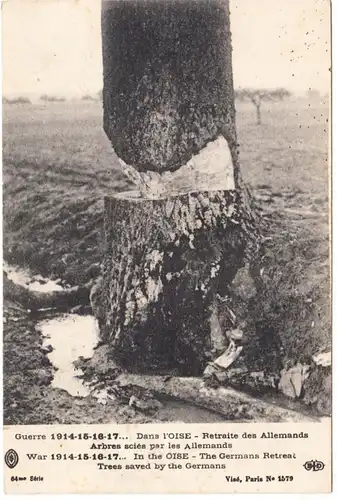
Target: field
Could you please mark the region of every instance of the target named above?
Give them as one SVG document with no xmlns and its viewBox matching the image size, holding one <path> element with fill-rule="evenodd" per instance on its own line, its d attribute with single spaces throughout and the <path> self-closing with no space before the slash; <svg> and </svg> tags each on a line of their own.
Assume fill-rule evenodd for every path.
<svg viewBox="0 0 337 500">
<path fill-rule="evenodd" d="M 262 110 L 262 125 L 256 126 L 253 106 L 239 103 L 237 110 L 237 122 L 242 174 L 252 193 L 262 217 L 262 226 L 266 240 L 263 259 L 264 265 L 265 293 L 251 312 L 253 320 L 279 339 L 284 367 L 292 366 L 298 362 L 308 363 L 314 353 L 331 350 L 329 295 L 329 223 L 328 104 L 300 100 L 266 105 Z M 131 187 L 120 171 L 117 160 L 102 129 L 102 111 L 100 102 L 75 102 L 32 105 L 4 105 L 3 145 L 4 217 L 4 259 L 53 279 L 60 278 L 64 284 L 84 284 L 98 274 L 102 251 L 102 212 L 104 195 Z M 35 421 L 46 402 L 47 381 L 41 382 L 43 359 L 36 355 L 39 350 L 39 339 L 28 340 L 35 330 L 24 326 L 26 319 L 23 313 L 22 319 L 15 324 L 5 325 L 5 379 L 7 400 L 15 403 L 14 409 L 4 413 L 8 423 L 16 421 L 15 413 L 23 412 L 22 396 L 30 407 L 28 421 Z M 50 421 L 64 421 L 64 414 L 72 411 L 73 421 L 81 421 L 79 416 L 83 411 L 89 421 L 97 421 L 96 408 L 77 402 L 70 411 L 69 397 L 62 410 L 56 393 L 49 392 Z M 325 372 L 316 376 L 316 383 L 306 391 L 308 403 L 317 404 L 325 411 L 329 406 L 330 386 Z M 23 355 L 18 348 L 24 334 L 24 360 L 29 372 L 35 370 L 30 383 L 14 365 Z"/>
</svg>

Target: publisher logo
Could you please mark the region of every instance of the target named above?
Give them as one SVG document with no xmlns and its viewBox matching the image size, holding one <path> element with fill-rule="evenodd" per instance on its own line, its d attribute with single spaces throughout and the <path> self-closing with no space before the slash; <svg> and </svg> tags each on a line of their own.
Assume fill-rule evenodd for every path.
<svg viewBox="0 0 337 500">
<path fill-rule="evenodd" d="M 6 453 L 4 459 L 7 466 L 12 469 L 16 467 L 19 461 L 19 457 L 17 453 L 14 449 L 9 449 Z"/>
<path fill-rule="evenodd" d="M 323 462 L 316 460 L 309 460 L 311 461 L 307 461 L 303 466 L 304 467 L 306 471 L 319 471 L 324 469 L 325 465 Z"/>
</svg>

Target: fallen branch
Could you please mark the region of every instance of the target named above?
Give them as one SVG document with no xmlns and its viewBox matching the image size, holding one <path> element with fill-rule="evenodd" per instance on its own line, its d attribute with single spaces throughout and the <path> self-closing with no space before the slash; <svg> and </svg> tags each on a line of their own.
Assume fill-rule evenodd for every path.
<svg viewBox="0 0 337 500">
<path fill-rule="evenodd" d="M 123 373 L 116 380 L 120 387 L 131 385 L 135 385 L 151 391 L 156 394 L 164 395 L 196 405 L 221 414 L 231 420 L 260 422 L 290 422 L 317 421 L 318 419 L 314 417 L 305 415 L 296 411 L 278 406 L 258 399 L 230 388 L 221 387 L 217 388 L 206 387 L 202 379 L 198 378 L 167 377 L 163 376 L 139 375 L 127 373 Z"/>
<path fill-rule="evenodd" d="M 3 274 L 3 282 L 4 296 L 8 299 L 19 304 L 23 307 L 33 312 L 43 309 L 68 309 L 78 305 L 86 305 L 90 303 L 89 298 L 90 289 L 92 284 L 91 282 L 83 286 L 77 286 L 67 289 L 47 292 L 33 291 L 20 285 L 16 284 L 8 278 L 5 272 Z"/>
</svg>

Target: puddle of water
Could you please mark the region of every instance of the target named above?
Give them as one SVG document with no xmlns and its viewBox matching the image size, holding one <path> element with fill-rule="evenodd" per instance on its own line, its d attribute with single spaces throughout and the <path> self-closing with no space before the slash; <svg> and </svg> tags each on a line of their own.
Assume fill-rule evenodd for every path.
<svg viewBox="0 0 337 500">
<path fill-rule="evenodd" d="M 47 355 L 56 370 L 52 383 L 53 387 L 66 390 L 70 395 L 84 397 L 90 394 L 89 389 L 78 376 L 82 374 L 82 370 L 76 370 L 73 363 L 81 356 L 88 358 L 92 357 L 97 343 L 98 335 L 98 326 L 96 320 L 93 316 L 82 316 L 75 314 L 68 314 L 39 322 L 38 326 L 41 331 L 44 338 L 43 346 L 51 345 L 54 350 Z"/>
<path fill-rule="evenodd" d="M 3 269 L 7 274 L 8 278 L 16 284 L 27 288 L 32 291 L 45 292 L 49 292 L 61 290 L 64 288 L 55 281 L 44 279 L 42 276 L 38 275 L 31 276 L 27 270 L 14 266 L 4 263 L 3 265 Z"/>
</svg>

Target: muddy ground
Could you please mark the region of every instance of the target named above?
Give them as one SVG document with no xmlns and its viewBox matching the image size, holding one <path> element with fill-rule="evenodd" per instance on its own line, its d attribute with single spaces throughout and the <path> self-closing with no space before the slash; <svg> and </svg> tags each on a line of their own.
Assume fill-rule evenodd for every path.
<svg viewBox="0 0 337 500">
<path fill-rule="evenodd" d="M 300 100 L 284 104 L 275 102 L 262 111 L 262 126 L 255 125 L 254 110 L 245 104 L 238 108 L 237 118 L 243 176 L 250 188 L 262 217 L 263 232 L 266 239 L 263 255 L 264 293 L 251 305 L 250 318 L 265 336 L 266 343 L 276 339 L 283 368 L 290 368 L 297 363 L 312 365 L 312 355 L 331 350 L 329 261 L 328 178 L 328 103 L 312 103 Z M 119 170 L 117 161 L 102 130 L 101 103 L 73 103 L 41 105 L 4 105 L 4 169 L 4 259 L 52 279 L 60 279 L 63 285 L 84 284 L 98 275 L 102 253 L 102 221 L 103 195 L 131 187 Z M 153 417 L 140 414 L 131 408 L 110 403 L 102 408 L 93 398 L 77 399 L 49 385 L 54 371 L 42 349 L 41 337 L 34 320 L 18 305 L 7 301 L 5 292 L 4 355 L 4 388 L 5 394 L 4 417 L 6 423 L 51 423 L 151 421 Z M 305 392 L 306 401 L 325 414 L 330 413 L 331 369 L 313 368 L 314 375 Z M 164 413 L 162 417 L 157 415 L 154 420 L 169 420 L 170 416 Z M 252 351 L 252 358 L 259 359 L 259 352 Z"/>
</svg>

